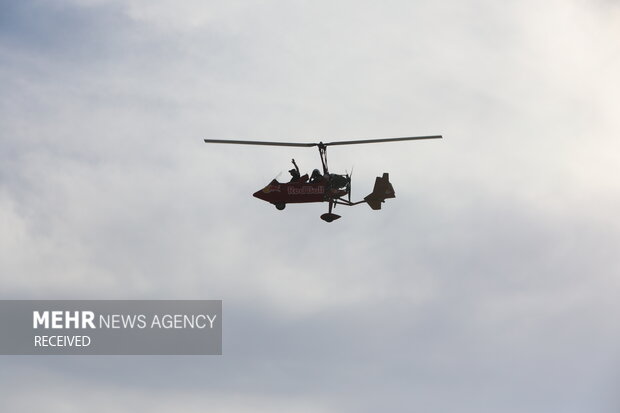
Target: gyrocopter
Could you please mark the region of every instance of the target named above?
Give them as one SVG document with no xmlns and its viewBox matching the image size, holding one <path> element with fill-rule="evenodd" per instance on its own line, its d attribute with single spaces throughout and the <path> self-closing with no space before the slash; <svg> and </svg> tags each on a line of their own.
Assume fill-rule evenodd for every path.
<svg viewBox="0 0 620 413">
<path fill-rule="evenodd" d="M 275 142 L 216 139 L 203 139 L 207 143 L 302 147 L 318 147 L 323 173 L 316 168 L 309 177 L 308 174 L 301 175 L 298 167 L 293 158 L 292 162 L 295 168 L 289 171 L 291 178 L 289 182 L 280 182 L 274 179 L 263 188 L 255 192 L 252 196 L 273 204 L 278 210 L 282 210 L 290 203 L 328 202 L 328 212 L 321 215 L 321 219 L 327 222 L 331 222 L 341 217 L 332 211 L 336 205 L 352 206 L 364 203 L 368 204 L 373 210 L 379 210 L 387 198 L 395 198 L 394 188 L 389 180 L 389 174 L 385 173 L 376 178 L 373 191 L 362 200 L 355 202 L 351 202 L 351 175 L 348 173 L 344 175 L 329 172 L 327 158 L 327 146 L 362 144 L 433 139 L 442 139 L 441 135 L 389 138 L 311 143 Z"/>
</svg>

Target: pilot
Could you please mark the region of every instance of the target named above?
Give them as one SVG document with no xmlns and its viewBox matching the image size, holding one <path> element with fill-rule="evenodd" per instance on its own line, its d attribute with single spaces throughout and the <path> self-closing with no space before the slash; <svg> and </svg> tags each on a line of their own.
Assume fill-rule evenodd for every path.
<svg viewBox="0 0 620 413">
<path fill-rule="evenodd" d="M 295 168 L 288 171 L 290 172 L 291 178 L 290 182 L 296 182 L 300 180 L 300 174 L 299 169 L 294 159 L 292 159 L 292 162 Z"/>
<path fill-rule="evenodd" d="M 317 181 L 322 179 L 323 178 L 319 170 L 318 169 L 314 169 L 311 175 L 310 182 L 311 183 L 317 182 Z"/>
</svg>

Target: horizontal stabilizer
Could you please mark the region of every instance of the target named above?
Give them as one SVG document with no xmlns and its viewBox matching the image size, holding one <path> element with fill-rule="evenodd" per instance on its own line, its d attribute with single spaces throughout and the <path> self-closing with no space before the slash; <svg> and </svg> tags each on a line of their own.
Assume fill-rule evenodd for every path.
<svg viewBox="0 0 620 413">
<path fill-rule="evenodd" d="M 382 177 L 377 177 L 375 183 L 372 193 L 365 197 L 364 199 L 373 210 L 377 210 L 381 209 L 381 204 L 388 198 L 395 198 L 395 193 L 392 185 L 389 181 L 389 173 L 384 173 Z"/>
</svg>

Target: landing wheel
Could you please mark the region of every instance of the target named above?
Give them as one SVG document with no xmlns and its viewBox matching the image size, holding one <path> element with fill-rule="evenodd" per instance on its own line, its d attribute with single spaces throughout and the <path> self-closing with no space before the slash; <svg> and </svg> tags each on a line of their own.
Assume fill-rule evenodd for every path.
<svg viewBox="0 0 620 413">
<path fill-rule="evenodd" d="M 332 222 L 335 220 L 340 218 L 341 216 L 336 214 L 330 213 L 326 213 L 320 216 L 321 219 L 327 222 Z"/>
<path fill-rule="evenodd" d="M 284 210 L 286 206 L 286 204 L 284 203 L 276 203 L 275 206 L 278 210 Z"/>
</svg>

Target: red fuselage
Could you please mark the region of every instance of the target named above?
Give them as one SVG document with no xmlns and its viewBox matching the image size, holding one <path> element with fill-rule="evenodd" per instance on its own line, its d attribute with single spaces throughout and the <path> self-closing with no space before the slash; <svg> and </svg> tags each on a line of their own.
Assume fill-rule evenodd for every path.
<svg viewBox="0 0 620 413">
<path fill-rule="evenodd" d="M 327 181 L 323 179 L 313 182 L 307 182 L 307 175 L 300 180 L 295 182 L 281 183 L 274 179 L 266 186 L 252 195 L 255 197 L 273 204 L 304 203 L 329 201 L 331 199 L 340 197 L 346 194 L 346 190 L 338 190 L 330 189 Z"/>
</svg>

